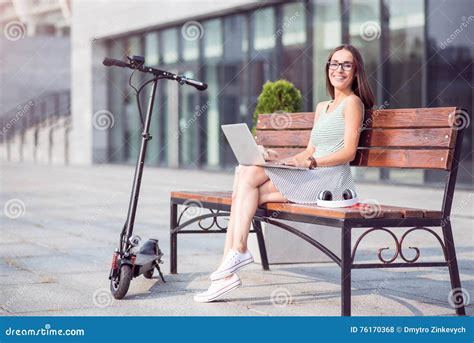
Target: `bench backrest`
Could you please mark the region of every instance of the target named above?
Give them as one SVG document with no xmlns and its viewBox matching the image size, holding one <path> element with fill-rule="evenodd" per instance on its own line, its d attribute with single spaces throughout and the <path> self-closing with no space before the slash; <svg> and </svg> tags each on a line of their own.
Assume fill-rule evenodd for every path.
<svg viewBox="0 0 474 343">
<path fill-rule="evenodd" d="M 385 109 L 366 111 L 363 126 L 360 136 L 359 147 L 355 159 L 351 162 L 351 166 L 436 169 L 449 170 L 451 169 L 458 130 L 456 123 L 461 109 L 454 107 L 445 107 L 441 108 Z M 288 113 L 259 114 L 256 135 L 257 143 L 278 152 L 281 159 L 299 152 L 307 146 L 314 120 L 314 112 Z"/>
<path fill-rule="evenodd" d="M 355 159 L 351 162 L 351 166 L 372 167 L 435 169 L 449 171 L 446 181 L 442 207 L 444 224 L 449 221 L 460 155 L 464 129 L 469 123 L 469 118 L 466 111 L 457 107 L 443 107 L 440 108 L 382 109 L 370 110 L 365 113 L 363 126 L 360 134 L 359 145 Z M 280 159 L 297 153 L 306 148 L 314 121 L 314 113 L 309 111 L 304 113 L 284 113 L 260 114 L 258 118 L 256 137 L 257 143 L 278 152 Z"/>
</svg>

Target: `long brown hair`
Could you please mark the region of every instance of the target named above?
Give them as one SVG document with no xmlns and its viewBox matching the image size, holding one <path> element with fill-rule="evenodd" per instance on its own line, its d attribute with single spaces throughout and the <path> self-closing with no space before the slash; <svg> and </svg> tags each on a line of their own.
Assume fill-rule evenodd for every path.
<svg viewBox="0 0 474 343">
<path fill-rule="evenodd" d="M 364 65 L 363 59 L 358 49 L 353 46 L 348 44 L 344 44 L 337 47 L 332 50 L 329 55 L 327 61 L 331 61 L 333 54 L 337 51 L 345 49 L 351 52 L 354 60 L 355 68 L 354 77 L 353 82 L 351 87 L 353 92 L 360 98 L 364 105 L 366 110 L 370 109 L 374 106 L 375 102 L 375 98 L 368 82 L 365 70 Z M 333 100 L 335 96 L 334 88 L 330 81 L 329 76 L 328 64 L 326 64 L 326 87 L 327 91 L 331 96 Z"/>
</svg>

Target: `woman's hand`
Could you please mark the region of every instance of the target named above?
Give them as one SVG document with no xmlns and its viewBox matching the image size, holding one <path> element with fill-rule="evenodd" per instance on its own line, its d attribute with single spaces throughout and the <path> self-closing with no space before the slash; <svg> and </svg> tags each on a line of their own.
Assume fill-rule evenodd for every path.
<svg viewBox="0 0 474 343">
<path fill-rule="evenodd" d="M 275 150 L 269 149 L 265 149 L 262 145 L 258 145 L 258 148 L 262 155 L 266 162 L 267 161 L 271 159 L 273 160 L 274 159 L 278 156 L 278 154 Z"/>
<path fill-rule="evenodd" d="M 302 158 L 297 158 L 294 156 L 289 157 L 275 162 L 278 164 L 280 164 L 292 166 L 303 167 L 308 168 L 309 166 L 309 161 L 305 160 L 300 159 Z"/>
</svg>

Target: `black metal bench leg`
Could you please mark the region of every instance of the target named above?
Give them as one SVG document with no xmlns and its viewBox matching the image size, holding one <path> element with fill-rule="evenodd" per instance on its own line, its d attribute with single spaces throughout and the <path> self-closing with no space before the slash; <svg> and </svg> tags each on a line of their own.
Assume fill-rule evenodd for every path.
<svg viewBox="0 0 474 343">
<path fill-rule="evenodd" d="M 269 266 L 268 259 L 265 242 L 263 233 L 261 225 L 261 221 L 253 220 L 252 222 L 255 230 L 258 242 L 259 250 L 263 269 L 265 270 L 269 270 Z"/>
<path fill-rule="evenodd" d="M 351 227 L 347 226 L 343 226 L 341 233 L 341 258 L 342 262 L 341 269 L 341 316 L 351 316 L 351 269 L 352 265 L 351 256 Z"/>
<path fill-rule="evenodd" d="M 464 295 L 462 291 L 460 278 L 455 249 L 453 237 L 451 224 L 449 220 L 443 227 L 443 232 L 445 243 L 447 260 L 452 290 L 452 299 L 455 306 L 456 311 L 457 315 L 466 315 L 465 310 Z"/>
<path fill-rule="evenodd" d="M 170 273 L 172 274 L 176 274 L 177 272 L 177 233 L 173 233 L 172 231 L 177 225 L 177 206 L 179 205 L 171 203 L 170 208 Z"/>
</svg>

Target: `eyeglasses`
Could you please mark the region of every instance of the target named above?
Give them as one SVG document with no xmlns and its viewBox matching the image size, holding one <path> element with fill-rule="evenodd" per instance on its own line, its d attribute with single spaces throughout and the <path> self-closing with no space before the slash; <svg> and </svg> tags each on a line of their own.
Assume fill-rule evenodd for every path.
<svg viewBox="0 0 474 343">
<path fill-rule="evenodd" d="M 344 71 L 351 71 L 354 65 L 352 62 L 343 62 L 341 63 L 333 61 L 329 61 L 327 62 L 329 70 L 336 70 L 341 66 Z"/>
</svg>

